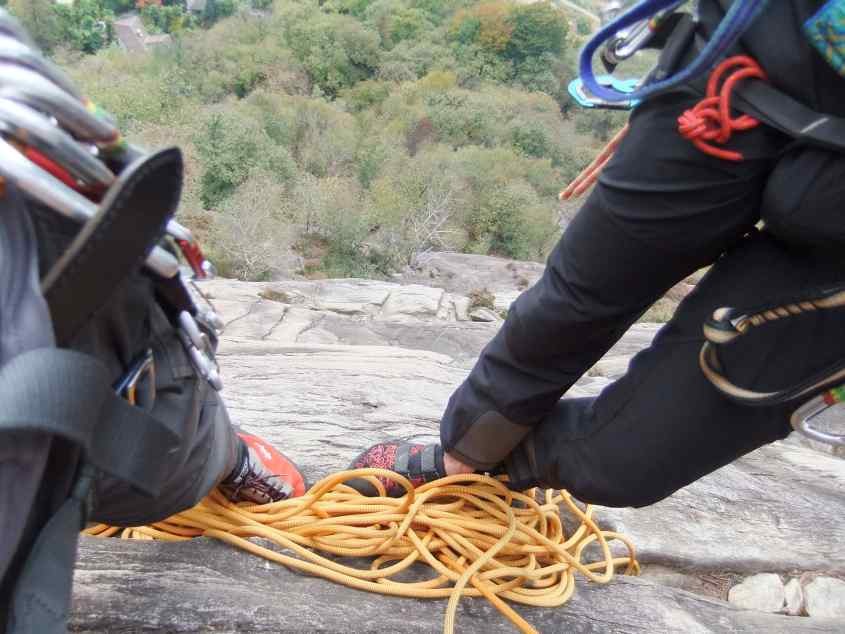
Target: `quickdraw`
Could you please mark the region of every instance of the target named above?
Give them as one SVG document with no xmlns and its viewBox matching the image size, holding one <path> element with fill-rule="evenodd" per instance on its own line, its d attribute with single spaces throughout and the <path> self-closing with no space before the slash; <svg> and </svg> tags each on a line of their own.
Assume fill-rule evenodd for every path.
<svg viewBox="0 0 845 634">
<path fill-rule="evenodd" d="M 728 378 L 722 368 L 717 355 L 718 347 L 731 344 L 754 329 L 776 321 L 815 311 L 845 308 L 845 287 L 838 287 L 804 298 L 746 311 L 726 307 L 717 309 L 710 320 L 704 324 L 703 330 L 706 340 L 700 352 L 699 359 L 700 366 L 705 376 L 721 393 L 735 401 L 750 406 L 766 406 L 795 403 L 808 399 L 791 416 L 791 424 L 795 430 L 815 440 L 833 445 L 845 445 L 845 434 L 832 434 L 813 427 L 811 423 L 824 411 L 842 402 L 845 395 L 845 361 L 828 368 L 795 385 L 780 390 L 765 392 L 751 390 L 737 385 Z"/>
<path fill-rule="evenodd" d="M 78 92 L 62 72 L 39 53 L 31 40 L 10 15 L 0 8 L 0 181 L 6 179 L 16 185 L 25 196 L 82 225 L 95 217 L 109 189 L 129 166 L 148 156 L 146 152 L 127 143 L 120 134 L 111 116 Z M 196 306 L 180 273 L 180 261 L 167 249 L 155 245 L 146 258 L 146 269 L 158 283 L 167 287 L 174 304 L 174 315 L 181 338 L 199 373 L 218 390 L 222 388 L 208 333 L 215 336 L 221 320 L 211 311 L 202 311 Z M 177 245 L 195 280 L 212 278 L 215 272 L 191 232 L 171 217 L 164 231 Z M 143 359 L 134 381 L 150 373 L 151 365 Z M 121 392 L 134 399 L 135 391 L 134 384 L 121 387 Z"/>
</svg>

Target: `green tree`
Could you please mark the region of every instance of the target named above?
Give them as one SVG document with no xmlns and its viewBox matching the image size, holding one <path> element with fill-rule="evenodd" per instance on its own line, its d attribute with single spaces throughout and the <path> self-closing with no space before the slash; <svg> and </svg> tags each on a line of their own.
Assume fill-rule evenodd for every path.
<svg viewBox="0 0 845 634">
<path fill-rule="evenodd" d="M 454 38 L 461 44 L 477 44 L 485 49 L 499 53 L 505 50 L 511 38 L 513 28 L 509 20 L 512 9 L 511 4 L 503 0 L 495 0 L 491 2 L 482 2 L 464 10 L 458 11 L 452 21 L 451 32 Z"/>
<path fill-rule="evenodd" d="M 351 15 L 360 18 L 364 16 L 367 10 L 373 2 L 373 0 L 326 0 L 322 4 L 323 9 L 328 12 L 332 12 Z"/>
<path fill-rule="evenodd" d="M 472 0 L 410 0 L 410 5 L 427 13 L 435 23 L 439 24 L 458 10 L 466 7 L 472 4 Z"/>
<path fill-rule="evenodd" d="M 210 26 L 219 20 L 232 15 L 237 11 L 237 4 L 236 0 L 207 0 L 203 14 L 202 21 L 206 26 Z"/>
<path fill-rule="evenodd" d="M 196 140 L 197 148 L 204 168 L 200 183 L 200 196 L 203 206 L 208 209 L 216 207 L 232 194 L 257 169 L 266 170 L 282 182 L 290 179 L 295 171 L 295 166 L 287 150 L 273 143 L 257 122 L 243 117 L 234 112 L 214 114 L 208 121 L 202 133 Z"/>
<path fill-rule="evenodd" d="M 313 81 L 324 93 L 332 97 L 336 96 L 339 90 L 353 85 L 359 81 L 373 77 L 378 66 L 380 54 L 378 34 L 362 25 L 358 20 L 346 15 L 323 13 L 311 7 L 296 6 L 283 15 L 286 41 Z"/>
<path fill-rule="evenodd" d="M 618 111 L 596 110 L 579 110 L 576 116 L 576 129 L 583 134 L 590 134 L 598 140 L 602 142 L 608 141 L 614 132 L 623 126 L 625 122 L 626 114 Z"/>
<path fill-rule="evenodd" d="M 136 7 L 136 0 L 101 0 L 103 7 L 115 15 L 119 15 L 134 10 Z"/>
<path fill-rule="evenodd" d="M 583 17 L 579 16 L 576 20 L 576 32 L 581 36 L 589 36 L 593 31 L 593 27 L 590 21 Z"/>
<path fill-rule="evenodd" d="M 514 7 L 507 20 L 512 29 L 511 35 L 507 45 L 506 53 L 508 57 L 518 63 L 532 57 L 536 58 L 546 54 L 558 56 L 563 52 L 568 28 L 568 24 L 564 15 L 547 1 Z"/>
<path fill-rule="evenodd" d="M 49 53 L 61 42 L 61 27 L 53 0 L 8 0 L 8 9 L 21 23 L 41 49 Z"/>
<path fill-rule="evenodd" d="M 418 9 L 400 7 L 385 18 L 383 25 L 382 36 L 392 47 L 400 42 L 407 40 L 415 40 L 419 38 L 421 34 L 434 27 L 427 18 L 424 12 Z"/>
<path fill-rule="evenodd" d="M 114 38 L 113 23 L 113 14 L 98 0 L 75 0 L 74 4 L 64 5 L 56 5 L 55 9 L 59 17 L 62 40 L 80 51 L 91 54 L 96 52 L 110 43 Z"/>
<path fill-rule="evenodd" d="M 141 9 L 140 13 L 145 25 L 151 32 L 168 33 L 177 33 L 184 30 L 188 17 L 183 7 L 180 4 L 168 5 L 149 4 Z"/>
</svg>

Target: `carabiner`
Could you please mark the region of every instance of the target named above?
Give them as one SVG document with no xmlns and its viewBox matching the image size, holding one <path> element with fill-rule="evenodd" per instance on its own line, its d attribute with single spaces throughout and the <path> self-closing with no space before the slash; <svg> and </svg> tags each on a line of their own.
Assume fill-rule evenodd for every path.
<svg viewBox="0 0 845 634">
<path fill-rule="evenodd" d="M 149 410 L 155 401 L 156 392 L 155 377 L 155 365 L 154 356 L 152 350 L 148 349 L 130 368 L 128 372 L 124 375 L 115 387 L 115 392 L 125 398 L 130 405 L 137 405 Z M 146 403 L 138 405 L 138 386 L 143 379 L 148 379 L 148 391 L 149 397 Z"/>
<path fill-rule="evenodd" d="M 833 434 L 819 430 L 811 426 L 811 421 L 825 411 L 830 408 L 845 401 L 845 384 L 829 390 L 815 397 L 796 410 L 791 417 L 790 422 L 795 430 L 811 439 L 833 446 L 845 446 L 845 434 Z"/>
<path fill-rule="evenodd" d="M 194 275 L 194 279 L 203 280 L 211 279 L 217 275 L 213 265 L 205 256 L 200 246 L 194 237 L 191 231 L 179 223 L 175 220 L 170 220 L 167 225 L 166 229 L 168 234 L 172 237 L 180 249 L 183 256 L 189 265 Z"/>
</svg>

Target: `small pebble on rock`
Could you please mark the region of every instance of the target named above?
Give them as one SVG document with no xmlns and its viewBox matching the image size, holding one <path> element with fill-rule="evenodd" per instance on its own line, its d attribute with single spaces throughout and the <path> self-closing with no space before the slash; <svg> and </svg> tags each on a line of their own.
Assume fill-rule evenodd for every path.
<svg viewBox="0 0 845 634">
<path fill-rule="evenodd" d="M 804 591 L 806 599 L 806 610 L 809 616 L 827 618 L 845 618 L 845 581 L 839 579 L 827 577 L 818 577 L 804 587 Z"/>
<path fill-rule="evenodd" d="M 801 614 L 803 610 L 804 596 L 803 589 L 798 579 L 792 579 L 785 585 L 786 613 L 793 616 L 797 616 Z"/>
<path fill-rule="evenodd" d="M 739 607 L 766 612 L 777 612 L 781 610 L 785 601 L 785 593 L 783 584 L 778 574 L 768 573 L 755 575 L 732 587 L 729 592 L 729 602 Z"/>
</svg>

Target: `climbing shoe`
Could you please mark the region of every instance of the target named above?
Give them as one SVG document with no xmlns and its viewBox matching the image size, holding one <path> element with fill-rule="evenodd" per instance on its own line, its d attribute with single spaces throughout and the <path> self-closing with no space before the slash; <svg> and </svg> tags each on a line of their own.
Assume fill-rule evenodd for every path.
<svg viewBox="0 0 845 634">
<path fill-rule="evenodd" d="M 239 454 L 236 466 L 228 477 L 220 483 L 219 488 L 230 501 L 237 502 L 245 501 L 262 504 L 279 501 L 304 495 L 307 487 L 304 477 L 294 463 L 268 443 L 259 437 L 244 433 L 237 433 L 240 440 Z"/>
<path fill-rule="evenodd" d="M 391 470 L 407 478 L 415 487 L 446 476 L 442 447 L 438 444 L 413 444 L 401 441 L 376 444 L 359 455 L 350 465 L 350 469 L 379 468 Z M 367 479 L 353 479 L 345 483 L 365 496 L 377 496 L 378 492 L 375 486 Z M 400 497 L 405 494 L 405 489 L 398 483 L 383 477 L 378 477 L 389 497 Z"/>
</svg>

